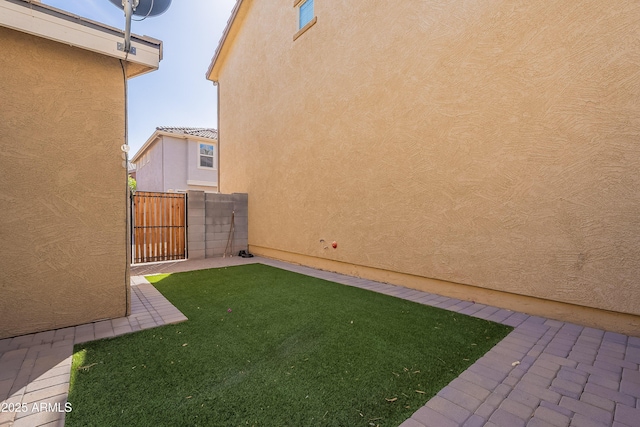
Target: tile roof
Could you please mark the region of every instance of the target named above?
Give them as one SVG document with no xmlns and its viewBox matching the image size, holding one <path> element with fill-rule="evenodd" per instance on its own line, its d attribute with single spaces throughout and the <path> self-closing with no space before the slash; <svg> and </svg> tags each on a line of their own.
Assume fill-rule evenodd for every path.
<svg viewBox="0 0 640 427">
<path fill-rule="evenodd" d="M 156 130 L 171 133 L 191 135 L 206 138 L 217 140 L 217 130 L 213 128 L 207 128 L 185 127 L 157 127 Z"/>
</svg>

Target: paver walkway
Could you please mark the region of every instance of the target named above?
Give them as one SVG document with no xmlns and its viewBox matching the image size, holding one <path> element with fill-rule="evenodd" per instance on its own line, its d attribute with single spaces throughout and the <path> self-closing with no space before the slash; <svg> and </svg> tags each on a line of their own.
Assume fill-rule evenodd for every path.
<svg viewBox="0 0 640 427">
<path fill-rule="evenodd" d="M 543 318 L 396 286 L 261 258 L 245 259 L 234 257 L 132 267 L 132 275 L 184 271 L 258 262 L 347 285 L 354 286 L 509 325 L 515 328 L 509 335 L 417 411 L 400 427 L 495 426 L 577 426 L 640 426 L 640 338 Z M 154 288 L 141 277 L 134 277 L 136 294 L 143 295 L 136 306 L 139 311 L 128 318 L 129 328 L 122 319 L 112 320 L 109 327 L 103 322 L 58 330 L 0 341 L 0 398 L 5 402 L 27 402 L 66 403 L 73 342 L 84 341 L 136 330 L 184 319 L 159 293 L 152 295 L 139 290 Z M 14 426 L 63 425 L 64 414 L 37 413 L 24 416 L 17 414 Z M 0 427 L 9 426 L 15 414 L 0 413 Z"/>
<path fill-rule="evenodd" d="M 10 427 L 63 426 L 65 410 L 73 410 L 73 402 L 69 402 L 70 406 L 66 406 L 69 387 L 73 348 L 74 344 L 120 335 L 167 324 L 183 322 L 188 319 L 142 277 L 132 277 L 131 315 L 126 317 L 0 340 L 0 427 Z"/>
</svg>

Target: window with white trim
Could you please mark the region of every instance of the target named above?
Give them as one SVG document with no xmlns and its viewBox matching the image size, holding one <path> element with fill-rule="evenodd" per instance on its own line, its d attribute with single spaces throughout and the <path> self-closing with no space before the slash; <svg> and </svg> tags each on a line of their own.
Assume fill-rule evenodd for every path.
<svg viewBox="0 0 640 427">
<path fill-rule="evenodd" d="M 199 167 L 203 168 L 214 169 L 215 162 L 214 161 L 214 144 L 209 144 L 199 143 Z"/>
</svg>

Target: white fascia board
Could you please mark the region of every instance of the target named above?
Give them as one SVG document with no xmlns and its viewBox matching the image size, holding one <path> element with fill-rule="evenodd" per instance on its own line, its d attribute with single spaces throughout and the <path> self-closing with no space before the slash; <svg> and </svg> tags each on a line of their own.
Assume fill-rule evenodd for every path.
<svg viewBox="0 0 640 427">
<path fill-rule="evenodd" d="M 133 163 L 137 162 L 137 161 L 146 151 L 151 144 L 162 135 L 157 131 L 152 134 L 152 135 L 143 145 L 130 160 Z"/>
<path fill-rule="evenodd" d="M 123 42 L 123 37 L 73 22 L 68 21 L 31 7 L 27 7 L 9 2 L 4 1 L 0 3 L 0 25 L 12 29 L 102 54 L 119 59 L 125 59 L 126 53 L 117 49 L 117 42 Z M 127 62 L 137 63 L 154 69 L 158 69 L 161 56 L 161 44 L 157 46 L 151 46 L 137 42 L 133 36 L 130 44 L 136 48 L 136 54 L 127 56 Z"/>
<path fill-rule="evenodd" d="M 215 139 L 188 134 L 186 134 L 184 139 L 191 140 L 196 142 L 200 142 L 207 143 L 212 145 L 216 145 L 217 141 L 217 139 Z"/>
</svg>

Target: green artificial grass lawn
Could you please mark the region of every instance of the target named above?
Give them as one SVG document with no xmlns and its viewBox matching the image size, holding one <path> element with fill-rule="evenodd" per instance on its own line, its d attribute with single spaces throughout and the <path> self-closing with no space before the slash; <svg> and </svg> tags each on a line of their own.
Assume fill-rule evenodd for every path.
<svg viewBox="0 0 640 427">
<path fill-rule="evenodd" d="M 241 266 L 148 277 L 161 293 L 190 319 L 186 322 L 75 346 L 69 400 L 74 410 L 66 415 L 68 426 L 241 426 L 396 426 L 408 418 L 428 400 L 510 332 L 510 327 L 356 288 L 342 285 L 262 265 Z"/>
</svg>

